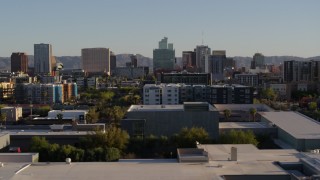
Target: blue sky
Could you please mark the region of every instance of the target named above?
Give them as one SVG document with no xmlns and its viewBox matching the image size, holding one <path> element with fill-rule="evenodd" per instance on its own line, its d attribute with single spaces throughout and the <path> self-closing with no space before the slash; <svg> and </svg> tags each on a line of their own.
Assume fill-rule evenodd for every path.
<svg viewBox="0 0 320 180">
<path fill-rule="evenodd" d="M 217 50 L 223 49 L 227 51 L 227 56 L 251 56 L 256 52 L 260 52 L 267 56 L 276 55 L 289 55 L 307 57 L 320 55 L 320 0 L 314 0 L 191 0 L 116 0 L 110 1 L 104 0 L 2 0 L 0 7 L 0 56 L 10 56 L 12 52 L 22 51 L 33 55 L 33 43 L 49 43 L 53 45 L 53 52 L 56 56 L 81 54 L 81 48 L 100 47 L 108 47 L 117 54 L 122 53 L 138 53 L 152 58 L 152 50 L 158 46 L 158 42 L 165 36 L 173 43 L 176 50 L 176 56 L 181 56 L 181 52 L 185 50 L 193 50 L 195 46 L 202 44 L 202 32 L 205 45 Z"/>
</svg>

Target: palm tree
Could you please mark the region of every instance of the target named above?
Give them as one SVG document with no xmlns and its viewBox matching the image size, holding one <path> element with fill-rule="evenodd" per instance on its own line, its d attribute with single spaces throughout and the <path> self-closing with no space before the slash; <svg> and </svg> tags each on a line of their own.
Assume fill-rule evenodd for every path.
<svg viewBox="0 0 320 180">
<path fill-rule="evenodd" d="M 252 119 L 255 123 L 255 116 L 257 112 L 258 111 L 254 108 L 250 108 L 249 112 L 252 117 Z"/>
<path fill-rule="evenodd" d="M 226 109 L 223 111 L 225 119 L 227 122 L 228 120 L 231 115 L 231 111 L 229 109 Z"/>
</svg>

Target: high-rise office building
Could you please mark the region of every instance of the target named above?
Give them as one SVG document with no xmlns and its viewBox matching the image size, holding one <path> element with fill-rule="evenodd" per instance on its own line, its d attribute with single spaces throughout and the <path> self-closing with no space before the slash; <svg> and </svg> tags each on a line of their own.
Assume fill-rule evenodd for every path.
<svg viewBox="0 0 320 180">
<path fill-rule="evenodd" d="M 174 68 L 175 58 L 175 51 L 173 48 L 173 44 L 168 44 L 167 41 L 167 37 L 164 37 L 159 43 L 159 48 L 153 50 L 153 68 L 156 70 L 162 69 L 165 70 L 171 70 Z"/>
<path fill-rule="evenodd" d="M 320 72 L 320 61 L 297 61 L 294 60 L 290 61 L 284 61 L 283 70 L 283 80 L 288 83 L 291 82 L 308 82 L 312 81 L 319 82 Z"/>
<path fill-rule="evenodd" d="M 116 56 L 111 50 L 110 54 L 111 52 L 110 57 L 110 69 L 111 71 L 115 70 L 117 66 L 116 63 Z"/>
<path fill-rule="evenodd" d="M 211 50 L 208 46 L 200 45 L 201 46 L 197 46 L 195 50 L 196 52 L 196 60 L 197 72 L 205 72 L 205 68 L 206 58 L 208 61 L 208 56 L 211 55 Z"/>
<path fill-rule="evenodd" d="M 209 68 L 206 68 L 206 73 L 212 73 L 212 80 L 224 80 L 225 68 L 225 63 L 227 58 L 226 57 L 226 51 L 224 50 L 218 50 L 220 51 L 214 50 L 216 51 L 212 51 L 212 55 L 209 57 L 208 64 L 208 65 L 204 66 Z"/>
<path fill-rule="evenodd" d="M 104 72 L 105 73 L 110 74 L 110 52 L 109 48 L 84 48 L 86 49 L 82 49 L 81 53 L 83 69 L 87 72 L 90 73 L 100 73 Z"/>
<path fill-rule="evenodd" d="M 51 44 L 44 44 L 40 43 L 42 44 L 34 44 L 34 73 L 35 75 L 40 74 L 51 74 L 51 73 L 53 69 L 53 63 L 54 65 L 52 53 L 52 48 Z"/>
<path fill-rule="evenodd" d="M 192 51 L 183 51 L 182 54 L 182 63 L 183 69 L 188 69 L 186 70 L 193 69 L 196 67 L 196 52 Z"/>
<path fill-rule="evenodd" d="M 22 53 L 18 52 L 16 53 L 12 53 L 11 58 L 11 72 L 22 72 L 27 73 L 28 71 L 28 57 L 26 53 Z"/>
<path fill-rule="evenodd" d="M 137 66 L 138 68 L 138 62 L 137 64 L 138 60 L 137 62 L 137 56 L 136 55 L 132 55 L 130 56 L 131 62 L 131 66 L 136 68 Z"/>
<path fill-rule="evenodd" d="M 259 53 L 255 53 L 253 57 L 253 59 L 251 63 L 251 69 L 256 69 L 256 67 L 263 68 L 263 67 L 265 64 L 265 58 L 263 54 Z"/>
</svg>

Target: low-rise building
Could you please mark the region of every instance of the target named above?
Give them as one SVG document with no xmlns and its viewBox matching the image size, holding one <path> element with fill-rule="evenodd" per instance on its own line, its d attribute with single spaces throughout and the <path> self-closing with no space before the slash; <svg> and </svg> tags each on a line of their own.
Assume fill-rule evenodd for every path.
<svg viewBox="0 0 320 180">
<path fill-rule="evenodd" d="M 214 85 L 210 86 L 204 85 L 197 85 L 175 84 L 145 84 L 143 91 L 143 101 L 145 105 L 160 104 L 182 104 L 185 102 L 207 102 L 211 104 L 245 104 L 249 104 L 253 103 L 253 88 L 248 86 L 238 85 L 234 84 L 230 85 Z"/>
<path fill-rule="evenodd" d="M 12 123 L 18 121 L 21 117 L 22 119 L 22 107 L 3 107 L 5 108 L 1 108 L 1 114 L 5 114 L 6 118 L 6 122 L 8 123 Z"/>
<path fill-rule="evenodd" d="M 59 114 L 62 114 L 62 117 L 65 118 L 75 119 L 75 120 L 80 122 L 81 123 L 85 123 L 86 119 L 86 116 L 88 112 L 87 110 L 52 110 L 48 112 L 48 117 L 51 118 L 57 118 L 58 113 Z"/>
<path fill-rule="evenodd" d="M 123 129 L 127 131 L 131 136 L 146 136 L 150 135 L 163 136 L 171 136 L 175 134 L 180 132 L 182 128 L 186 128 L 199 127 L 204 128 L 209 134 L 210 138 L 217 138 L 219 133 L 219 126 L 218 113 L 214 107 L 209 104 L 205 102 L 191 102 L 189 103 L 185 103 L 182 105 L 133 105 L 128 109 L 127 113 L 126 118 L 121 121 L 121 125 Z"/>
<path fill-rule="evenodd" d="M 184 72 L 178 73 L 161 73 L 161 83 L 181 83 L 189 85 L 197 85 L 195 84 L 204 85 L 210 85 L 211 83 L 211 77 L 210 73 L 189 73 L 185 71 Z"/>
<path fill-rule="evenodd" d="M 258 81 L 259 79 L 257 74 L 235 74 L 235 78 L 239 84 L 248 86 L 257 87 L 258 85 Z"/>
<path fill-rule="evenodd" d="M 112 75 L 115 76 L 120 77 L 124 77 L 130 79 L 137 79 L 145 77 L 149 72 L 149 68 L 147 67 L 133 67 L 129 66 L 131 67 L 117 67 L 112 71 Z"/>
<path fill-rule="evenodd" d="M 261 121 L 271 123 L 269 124 L 278 128 L 278 137 L 281 141 L 295 149 L 301 151 L 305 151 L 317 149 L 320 149 L 320 123 L 310 118 L 296 112 L 290 112 L 283 111 L 279 112 L 265 112 L 261 113 Z"/>
</svg>

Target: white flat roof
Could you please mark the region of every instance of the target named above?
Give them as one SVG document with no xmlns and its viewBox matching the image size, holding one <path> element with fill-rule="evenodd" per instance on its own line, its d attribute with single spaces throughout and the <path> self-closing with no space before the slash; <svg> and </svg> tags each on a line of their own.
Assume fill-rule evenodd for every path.
<svg viewBox="0 0 320 180">
<path fill-rule="evenodd" d="M 277 126 L 279 128 L 280 128 L 288 133 L 297 139 L 320 139 L 320 123 L 312 119 L 298 113 L 290 111 L 283 111 L 279 112 L 261 112 L 260 114 L 261 116 Z"/>
<path fill-rule="evenodd" d="M 264 104 L 214 104 L 214 107 L 219 110 L 217 111 L 222 111 L 226 109 L 228 109 L 232 111 L 249 111 L 250 108 L 256 108 L 258 112 L 259 111 L 263 111 L 265 112 L 274 111 L 273 109 L 268 106 Z"/>
<path fill-rule="evenodd" d="M 57 132 L 49 130 L 6 130 L 2 132 L 12 135 L 32 135 L 36 136 L 41 135 L 84 135 L 92 133 L 94 133 L 94 131 L 67 131 L 69 130 L 61 131 Z"/>
<path fill-rule="evenodd" d="M 269 128 L 269 127 L 266 123 L 258 122 L 220 122 L 219 125 L 219 129 L 233 129 L 250 128 L 255 128 L 253 129 L 262 128 Z"/>
<path fill-rule="evenodd" d="M 128 110 L 128 112 L 141 111 L 182 111 L 184 110 L 183 105 L 132 105 Z"/>
<path fill-rule="evenodd" d="M 108 179 L 115 180 L 124 179 L 151 180 L 151 179 L 190 180 L 196 180 L 200 179 L 211 180 L 216 180 L 220 179 L 216 176 L 215 172 L 200 163 L 186 164 L 177 163 L 176 159 L 172 160 L 128 160 L 117 162 L 96 162 L 76 163 L 72 163 L 69 165 L 65 163 L 49 163 L 51 164 L 41 163 L 32 165 L 11 178 L 12 180 L 25 179 L 23 180 L 44 179 L 48 180 L 55 179 L 78 179 L 76 180 L 89 179 L 101 180 Z"/>
<path fill-rule="evenodd" d="M 131 105 L 129 109 L 128 108 L 128 112 L 138 111 L 142 112 L 140 111 L 184 111 L 184 105 L 195 105 L 193 106 L 200 105 L 208 105 L 209 107 L 209 111 L 213 111 L 216 110 L 215 107 L 214 107 L 206 102 L 185 102 L 184 104 L 170 105 Z"/>
</svg>

